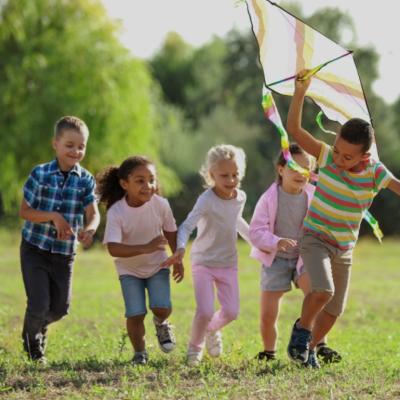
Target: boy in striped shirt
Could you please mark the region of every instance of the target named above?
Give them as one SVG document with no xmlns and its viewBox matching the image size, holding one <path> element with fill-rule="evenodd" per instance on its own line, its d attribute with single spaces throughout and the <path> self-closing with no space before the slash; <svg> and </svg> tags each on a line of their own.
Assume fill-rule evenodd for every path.
<svg viewBox="0 0 400 400">
<path fill-rule="evenodd" d="M 400 181 L 393 176 L 382 163 L 371 159 L 369 151 L 373 141 L 373 127 L 367 122 L 358 118 L 351 119 L 343 125 L 332 147 L 316 139 L 301 126 L 304 99 L 311 79 L 302 80 L 307 71 L 301 71 L 297 76 L 294 93 L 288 115 L 287 130 L 304 150 L 317 158 L 319 169 L 319 178 L 314 196 L 304 222 L 304 235 L 300 244 L 300 253 L 310 278 L 312 291 L 304 298 L 301 318 L 295 322 L 288 348 L 288 354 L 291 359 L 315 368 L 320 368 L 315 353 L 315 346 L 328 333 L 344 310 L 347 298 L 352 260 L 352 252 L 357 240 L 361 221 L 364 213 L 370 206 L 375 195 L 383 188 L 388 188 L 400 196 Z"/>
</svg>

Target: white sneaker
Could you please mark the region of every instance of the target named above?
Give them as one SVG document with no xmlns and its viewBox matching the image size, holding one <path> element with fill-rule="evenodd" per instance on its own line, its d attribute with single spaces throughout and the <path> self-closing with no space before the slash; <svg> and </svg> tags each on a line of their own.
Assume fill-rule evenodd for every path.
<svg viewBox="0 0 400 400">
<path fill-rule="evenodd" d="M 203 352 L 202 350 L 198 351 L 193 349 L 188 348 L 186 362 L 188 366 L 198 366 L 202 360 Z"/>
<path fill-rule="evenodd" d="M 168 320 L 166 320 L 161 324 L 157 324 L 157 322 L 153 319 L 156 330 L 156 334 L 160 348 L 163 352 L 168 353 L 175 349 L 175 338 L 173 332 L 172 325 L 169 324 Z"/>
<path fill-rule="evenodd" d="M 211 357 L 218 357 L 222 354 L 223 350 L 222 335 L 220 331 L 215 331 L 213 332 L 208 332 L 206 335 L 206 346 L 208 353 Z"/>
</svg>

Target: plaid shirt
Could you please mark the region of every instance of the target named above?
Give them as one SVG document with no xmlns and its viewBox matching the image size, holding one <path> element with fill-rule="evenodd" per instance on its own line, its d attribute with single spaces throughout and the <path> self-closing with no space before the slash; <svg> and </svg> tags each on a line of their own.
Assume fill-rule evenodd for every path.
<svg viewBox="0 0 400 400">
<path fill-rule="evenodd" d="M 32 171 L 23 188 L 23 194 L 25 200 L 31 208 L 42 211 L 56 212 L 60 213 L 71 226 L 75 234 L 67 240 L 57 240 L 57 233 L 53 222 L 34 223 L 29 221 L 25 221 L 22 231 L 22 235 L 25 240 L 41 249 L 56 253 L 67 255 L 75 254 L 77 243 L 76 234 L 83 227 L 84 221 L 84 208 L 96 200 L 94 191 L 95 189 L 95 179 L 89 172 L 78 164 L 73 167 L 65 178 L 58 165 L 57 160 L 54 160 L 48 163 L 38 165 Z"/>
</svg>

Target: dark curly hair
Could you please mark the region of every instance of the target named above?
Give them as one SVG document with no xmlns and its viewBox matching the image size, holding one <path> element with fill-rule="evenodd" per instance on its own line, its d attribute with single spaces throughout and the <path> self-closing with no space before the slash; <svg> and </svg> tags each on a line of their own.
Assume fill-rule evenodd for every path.
<svg viewBox="0 0 400 400">
<path fill-rule="evenodd" d="M 123 161 L 119 167 L 113 166 L 108 167 L 97 176 L 97 193 L 99 196 L 99 203 L 105 203 L 107 210 L 116 202 L 123 198 L 125 194 L 125 191 L 120 184 L 120 179 L 127 180 L 129 176 L 133 171 L 135 169 L 140 166 L 154 165 L 154 163 L 145 156 L 132 156 Z"/>
</svg>

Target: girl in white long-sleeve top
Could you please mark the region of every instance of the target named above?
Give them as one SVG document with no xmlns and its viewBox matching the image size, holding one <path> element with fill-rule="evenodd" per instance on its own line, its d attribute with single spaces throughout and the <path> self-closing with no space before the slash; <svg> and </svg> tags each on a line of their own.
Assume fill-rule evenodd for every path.
<svg viewBox="0 0 400 400">
<path fill-rule="evenodd" d="M 166 262 L 170 264 L 181 261 L 191 233 L 197 226 L 197 236 L 193 243 L 191 251 L 192 272 L 196 303 L 196 313 L 193 321 L 191 337 L 188 348 L 187 359 L 188 364 L 195 365 L 201 361 L 203 352 L 204 342 L 210 356 L 217 357 L 222 353 L 222 344 L 221 329 L 230 322 L 237 318 L 239 311 L 239 304 L 237 240 L 237 232 L 248 241 L 248 224 L 242 217 L 242 213 L 246 199 L 246 194 L 238 188 L 245 172 L 245 154 L 243 150 L 231 145 L 218 145 L 210 149 L 207 155 L 206 160 L 200 171 L 207 188 L 199 197 L 194 207 L 178 230 L 177 250 Z M 216 287 L 220 307 L 219 311 L 214 312 L 214 287 Z"/>
</svg>

